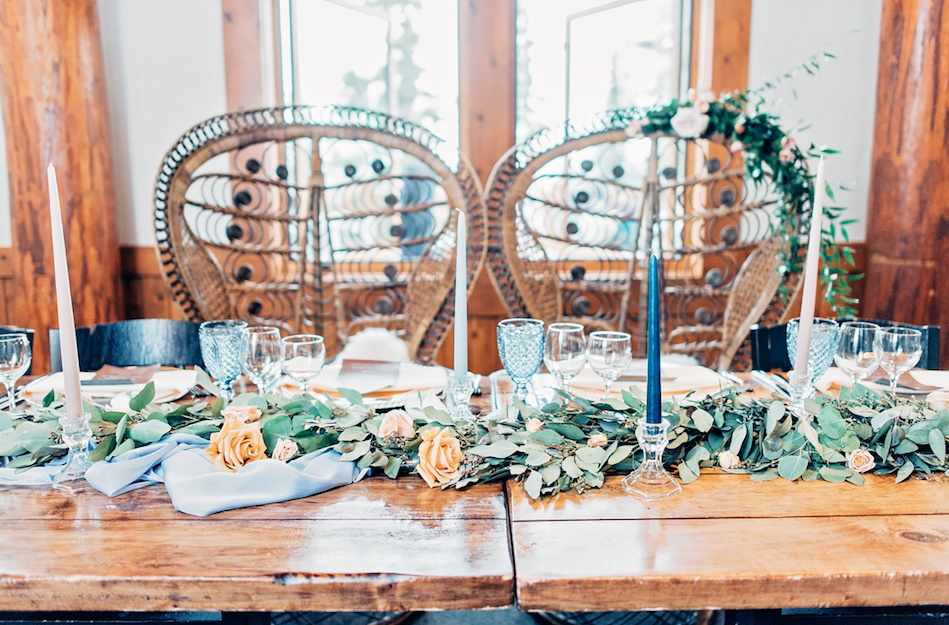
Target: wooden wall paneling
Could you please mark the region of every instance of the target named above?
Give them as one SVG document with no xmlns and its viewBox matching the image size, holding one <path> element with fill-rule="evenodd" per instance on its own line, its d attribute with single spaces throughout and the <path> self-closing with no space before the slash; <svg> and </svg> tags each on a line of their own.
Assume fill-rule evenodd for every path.
<svg viewBox="0 0 949 625">
<path fill-rule="evenodd" d="M 225 61 L 225 76 L 228 112 L 257 109 L 263 107 L 264 80 L 263 76 L 260 13 L 260 0 L 221 0 L 223 16 L 223 37 Z"/>
<path fill-rule="evenodd" d="M 515 71 L 516 0 L 459 0 L 459 77 L 460 141 L 461 149 L 471 161 L 484 185 L 496 161 L 515 143 Z M 496 345 L 496 325 L 506 314 L 486 270 L 480 274 L 469 302 L 469 370 L 484 374 L 501 368 Z M 450 349 L 443 348 L 439 363 L 451 362 Z"/>
<path fill-rule="evenodd" d="M 13 313 L 14 277 L 14 255 L 12 249 L 8 248 L 0 249 L 0 325 L 14 325 Z"/>
<path fill-rule="evenodd" d="M 949 93 L 949 5 L 945 0 L 884 0 L 881 30 L 875 128 L 867 229 L 867 284 L 863 315 L 919 324 L 937 324 L 949 328 L 949 291 L 942 282 L 945 261 L 949 256 Z M 949 341 L 943 341 L 941 357 L 944 363 L 949 359 Z"/>
<path fill-rule="evenodd" d="M 114 181 L 97 8 L 95 1 L 67 2 L 48 0 L 4 0 L 0 5 L 0 78 L 10 180 L 10 194 L 16 293 L 19 305 L 14 308 L 14 322 L 35 329 L 34 372 L 41 373 L 48 368 L 48 328 L 58 326 L 54 282 L 46 171 L 49 162 L 57 167 L 65 223 L 64 227 L 75 315 L 77 326 L 119 319 L 123 311 L 115 221 Z"/>
<path fill-rule="evenodd" d="M 167 285 L 156 255 L 155 249 L 151 247 L 136 247 L 124 246 L 120 248 L 122 274 L 122 282 L 125 298 L 125 318 L 131 319 L 154 318 L 180 319 L 184 318 Z"/>
</svg>

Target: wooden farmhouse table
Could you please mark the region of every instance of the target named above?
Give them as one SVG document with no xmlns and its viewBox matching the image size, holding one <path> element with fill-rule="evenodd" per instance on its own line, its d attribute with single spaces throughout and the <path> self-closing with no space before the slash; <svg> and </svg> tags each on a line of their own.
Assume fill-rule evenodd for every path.
<svg viewBox="0 0 949 625">
<path fill-rule="evenodd" d="M 709 472 L 671 499 L 648 503 L 624 493 L 619 476 L 610 476 L 602 489 L 531 502 L 517 483 L 480 485 L 463 491 L 429 489 L 420 479 L 375 477 L 313 497 L 197 518 L 176 512 L 160 484 L 110 499 L 94 491 L 71 496 L 42 487 L 0 486 L 0 611 L 75 610 L 362 611 L 501 608 L 515 604 L 527 611 L 673 610 L 719 608 L 743 610 L 796 607 L 949 605 L 949 478 L 895 482 L 892 477 L 868 476 L 865 487 L 822 482 L 753 482 L 746 476 Z M 475 403 L 487 411 L 488 389 Z"/>
</svg>

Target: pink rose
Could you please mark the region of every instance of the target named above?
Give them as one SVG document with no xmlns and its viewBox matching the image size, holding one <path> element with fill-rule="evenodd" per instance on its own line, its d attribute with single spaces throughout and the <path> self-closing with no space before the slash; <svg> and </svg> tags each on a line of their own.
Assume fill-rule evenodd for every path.
<svg viewBox="0 0 949 625">
<path fill-rule="evenodd" d="M 526 429 L 530 432 L 535 432 L 543 428 L 543 423 L 540 419 L 536 418 L 531 418 L 526 424 Z"/>
<path fill-rule="evenodd" d="M 588 446 L 593 447 L 600 447 L 605 446 L 608 441 L 606 435 L 598 433 L 598 434 L 592 434 L 588 440 Z"/>
<path fill-rule="evenodd" d="M 395 436 L 406 438 L 413 438 L 415 433 L 413 421 L 406 411 L 402 410 L 390 410 L 383 418 L 379 427 L 379 438 L 389 438 Z"/>
<path fill-rule="evenodd" d="M 230 406 L 221 410 L 221 415 L 227 420 L 231 420 L 243 423 L 251 423 L 258 420 L 261 416 L 261 410 L 255 406 Z"/>
</svg>

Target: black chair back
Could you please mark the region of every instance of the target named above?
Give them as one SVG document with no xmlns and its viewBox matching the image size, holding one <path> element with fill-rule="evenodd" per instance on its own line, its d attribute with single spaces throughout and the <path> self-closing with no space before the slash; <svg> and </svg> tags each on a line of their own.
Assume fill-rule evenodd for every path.
<svg viewBox="0 0 949 625">
<path fill-rule="evenodd" d="M 12 334 L 26 334 L 32 352 L 34 338 L 34 330 L 30 329 L 18 328 L 11 326 L 0 326 L 0 336 Z M 28 376 L 31 375 L 32 369 L 32 361 L 30 366 L 24 374 Z"/>
<path fill-rule="evenodd" d="M 94 371 L 106 364 L 116 366 L 143 366 L 156 364 L 179 367 L 194 366 L 204 366 L 198 335 L 199 322 L 162 319 L 141 319 L 109 323 L 76 329 L 80 369 L 84 371 Z M 50 363 L 52 372 L 62 371 L 62 361 L 58 329 L 50 329 Z"/>
<path fill-rule="evenodd" d="M 788 353 L 786 339 L 786 323 L 777 326 L 765 327 L 757 325 L 751 327 L 750 332 L 752 359 L 752 368 L 767 371 L 775 370 L 788 371 L 792 368 Z M 939 356 L 940 352 L 940 326 L 929 325 L 919 326 L 874 319 L 860 319 L 885 327 L 899 326 L 912 328 L 920 330 L 922 334 L 922 353 L 917 367 L 932 370 L 940 370 Z"/>
</svg>

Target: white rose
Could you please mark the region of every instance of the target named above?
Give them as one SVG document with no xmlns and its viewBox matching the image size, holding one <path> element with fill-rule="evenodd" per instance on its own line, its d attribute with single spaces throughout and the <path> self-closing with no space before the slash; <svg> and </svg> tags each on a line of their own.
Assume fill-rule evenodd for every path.
<svg viewBox="0 0 949 625">
<path fill-rule="evenodd" d="M 708 127 L 709 117 L 703 114 L 695 107 L 681 107 L 670 121 L 673 129 L 677 135 L 683 138 L 695 138 L 701 136 Z"/>
<path fill-rule="evenodd" d="M 299 452 L 298 446 L 294 441 L 286 439 L 279 439 L 271 455 L 271 458 L 279 461 L 286 462 Z"/>
<path fill-rule="evenodd" d="M 739 456 L 729 451 L 724 451 L 719 454 L 719 466 L 723 469 L 734 469 L 739 468 L 742 462 Z"/>
<path fill-rule="evenodd" d="M 872 470 L 875 466 L 875 462 L 872 453 L 865 448 L 861 448 L 846 454 L 847 463 L 849 468 L 858 473 L 863 473 Z"/>
<path fill-rule="evenodd" d="M 532 433 L 538 431 L 543 428 L 543 423 L 540 419 L 536 418 L 531 418 L 526 424 L 526 430 Z"/>
<path fill-rule="evenodd" d="M 927 402 L 937 411 L 943 410 L 949 407 L 949 391 L 945 390 L 937 390 L 927 394 Z"/>
<path fill-rule="evenodd" d="M 598 433 L 590 436 L 588 440 L 588 446 L 593 447 L 601 447 L 606 445 L 608 441 L 607 436 L 603 434 Z"/>
</svg>

